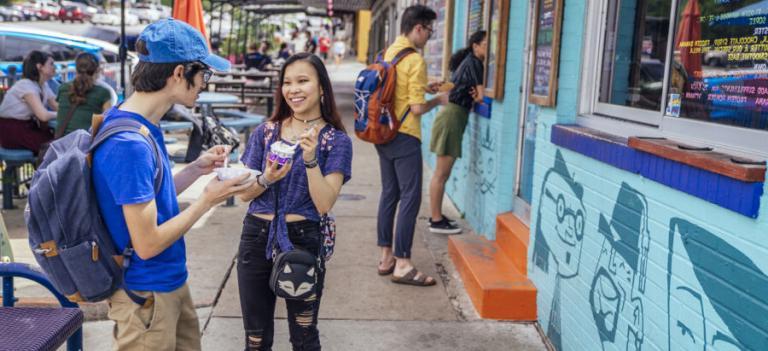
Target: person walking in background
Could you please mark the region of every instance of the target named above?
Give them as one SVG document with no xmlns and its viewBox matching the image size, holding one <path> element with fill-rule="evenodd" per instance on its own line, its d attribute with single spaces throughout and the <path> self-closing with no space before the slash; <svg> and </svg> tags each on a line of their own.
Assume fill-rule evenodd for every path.
<svg viewBox="0 0 768 351">
<path fill-rule="evenodd" d="M 308 39 L 306 45 L 305 52 L 312 53 L 310 54 L 315 54 L 317 49 L 318 44 L 317 43 L 317 38 L 313 36 L 311 32 L 308 29 L 305 33 Z"/>
<path fill-rule="evenodd" d="M 101 86 L 96 84 L 101 72 L 101 68 L 98 57 L 92 54 L 83 52 L 78 55 L 75 60 L 76 70 L 76 75 L 73 81 L 65 83 L 60 86 L 57 98 L 59 106 L 57 117 L 59 123 L 56 134 L 57 138 L 79 129 L 90 129 L 93 115 L 102 113 L 111 107 L 111 96 L 110 91 Z"/>
<path fill-rule="evenodd" d="M 418 271 L 411 262 L 411 251 L 416 221 L 421 202 L 422 174 L 422 166 L 420 116 L 446 101 L 446 95 L 442 94 L 428 101 L 425 100 L 425 92 L 436 94 L 440 83 L 427 84 L 427 68 L 424 58 L 419 54 L 414 52 L 403 57 L 396 66 L 397 76 L 394 107 L 395 115 L 402 120 L 402 124 L 394 140 L 385 144 L 375 145 L 379 157 L 382 182 L 382 191 L 378 211 L 377 229 L 378 237 L 378 246 L 382 249 L 377 271 L 381 275 L 393 274 L 392 281 L 396 283 L 426 286 L 437 284 L 435 279 Z M 423 49 L 432 34 L 432 23 L 437 17 L 434 11 L 424 5 L 413 5 L 404 11 L 401 21 L 401 34 L 386 51 L 383 58 L 386 62 L 390 62 L 403 50 Z M 397 227 L 394 228 L 395 214 L 399 204 Z"/>
<path fill-rule="evenodd" d="M 16 82 L 4 95 L 0 110 L 0 146 L 11 149 L 24 149 L 31 150 L 36 156 L 42 145 L 52 140 L 54 135 L 48 127 L 46 122 L 56 118 L 57 103 L 56 96 L 47 83 L 56 74 L 53 57 L 50 53 L 34 50 L 25 57 L 22 66 L 22 79 Z M 48 107 L 55 111 L 50 111 Z"/>
<path fill-rule="evenodd" d="M 450 92 L 447 104 L 441 108 L 433 123 L 430 150 L 437 155 L 436 166 L 430 184 L 430 204 L 431 214 L 429 230 L 433 233 L 448 234 L 456 234 L 461 232 L 461 228 L 442 214 L 442 203 L 446 182 L 450 176 L 453 165 L 456 159 L 462 157 L 462 141 L 463 135 L 473 103 L 482 102 L 483 94 L 483 65 L 487 49 L 486 31 L 477 31 L 470 36 L 468 46 L 455 53 L 450 59 L 449 68 L 452 72 L 451 81 L 454 85 Z"/>
<path fill-rule="evenodd" d="M 272 61 L 271 57 L 267 53 L 270 47 L 270 43 L 266 41 L 262 41 L 259 43 L 252 43 L 249 47 L 250 52 L 246 54 L 245 61 L 246 70 L 255 69 L 262 71 L 266 70 L 272 65 Z"/>
<path fill-rule="evenodd" d="M 184 211 L 180 211 L 177 196 L 202 176 L 223 165 L 228 149 L 220 145 L 212 148 L 178 172 L 172 173 L 159 122 L 163 115 L 176 103 L 192 108 L 212 73 L 209 68 L 228 72 L 230 62 L 209 53 L 207 41 L 199 31 L 181 21 L 168 19 L 158 21 L 146 27 L 139 36 L 136 46 L 140 61 L 132 73 L 131 82 L 135 91 L 124 103 L 109 110 L 101 128 L 106 128 L 113 123 L 138 123 L 160 149 L 163 176 L 156 189 L 155 176 L 158 165 L 153 147 L 145 137 L 137 132 L 119 132 L 103 142 L 93 153 L 93 183 L 100 211 L 118 252 L 127 252 L 131 263 L 125 267 L 123 287 L 109 298 L 108 318 L 115 322 L 113 333 L 115 350 L 151 350 L 164 351 L 201 349 L 199 322 L 187 282 L 188 274 L 184 236 L 197 220 L 217 204 L 251 186 L 247 175 L 224 181 L 214 178 L 207 184 L 199 198 L 190 204 Z"/>
<path fill-rule="evenodd" d="M 251 201 L 244 221 L 237 261 L 237 274 L 247 350 L 272 350 L 276 296 L 269 286 L 276 253 L 300 248 L 316 257 L 318 263 L 315 287 L 316 292 L 305 299 L 286 299 L 288 314 L 290 340 L 294 350 L 320 350 L 320 340 L 317 322 L 325 275 L 325 269 L 323 249 L 328 241 L 321 232 L 321 217 L 330 211 L 337 199 L 343 184 L 351 179 L 352 144 L 344 129 L 336 106 L 331 83 L 326 70 L 320 58 L 309 53 L 300 53 L 289 58 L 280 72 L 276 109 L 269 121 L 260 125 L 251 135 L 242 158 L 243 163 L 251 169 L 263 171 L 256 183 L 241 196 L 242 201 Z M 281 166 L 267 157 L 273 145 L 285 146 L 286 142 L 296 150 L 290 161 Z"/>
<path fill-rule="evenodd" d="M 320 38 L 319 41 L 319 51 L 321 56 L 326 64 L 328 61 L 328 54 L 330 49 L 331 43 L 331 41 L 327 33 L 323 33 Z"/>
<path fill-rule="evenodd" d="M 335 63 L 335 68 L 338 69 L 346 53 L 346 44 L 340 34 L 336 40 L 333 44 L 333 52 Z"/>
</svg>

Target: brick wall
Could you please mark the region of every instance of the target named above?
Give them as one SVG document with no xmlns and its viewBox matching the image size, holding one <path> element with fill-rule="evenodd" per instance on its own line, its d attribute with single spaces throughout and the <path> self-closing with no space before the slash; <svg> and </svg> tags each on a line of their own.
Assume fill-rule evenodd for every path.
<svg viewBox="0 0 768 351">
<path fill-rule="evenodd" d="M 565 1 L 565 5 L 557 110 L 541 108 L 538 116 L 528 273 L 538 289 L 538 314 L 541 327 L 558 350 L 704 350 L 703 345 L 716 350 L 762 350 L 768 347 L 768 244 L 764 237 L 768 231 L 768 209 L 764 205 L 757 219 L 748 218 L 697 198 L 552 144 L 550 137 L 552 124 L 576 122 L 585 1 Z"/>
</svg>

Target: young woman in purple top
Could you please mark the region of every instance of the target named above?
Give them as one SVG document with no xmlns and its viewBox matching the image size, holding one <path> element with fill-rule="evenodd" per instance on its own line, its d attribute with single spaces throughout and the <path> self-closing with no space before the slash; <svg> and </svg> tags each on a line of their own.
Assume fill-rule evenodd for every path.
<svg viewBox="0 0 768 351">
<path fill-rule="evenodd" d="M 321 216 L 328 213 L 334 205 L 343 184 L 349 180 L 351 175 L 352 143 L 343 126 L 337 110 L 330 80 L 325 67 L 319 57 L 306 53 L 301 53 L 288 58 L 280 74 L 276 111 L 268 121 L 259 126 L 251 136 L 242 159 L 249 168 L 263 171 L 255 185 L 241 196 L 242 201 L 251 201 L 244 223 L 238 255 L 237 271 L 247 350 L 271 350 L 274 330 L 274 313 L 276 297 L 268 285 L 275 253 L 299 247 L 323 258 L 324 239 L 321 230 Z M 324 263 L 321 263 L 316 295 L 304 300 L 286 300 L 289 322 L 290 340 L 294 350 L 320 350 L 317 316 L 325 274 Z M 296 146 L 292 161 L 282 166 L 267 157 L 272 144 L 281 142 Z"/>
</svg>

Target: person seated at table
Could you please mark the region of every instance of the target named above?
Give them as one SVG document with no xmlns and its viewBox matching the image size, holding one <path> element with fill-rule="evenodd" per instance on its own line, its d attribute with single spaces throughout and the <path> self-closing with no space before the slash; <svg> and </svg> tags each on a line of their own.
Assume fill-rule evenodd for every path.
<svg viewBox="0 0 768 351">
<path fill-rule="evenodd" d="M 57 103 L 53 92 L 46 82 L 56 75 L 53 57 L 50 53 L 34 50 L 25 57 L 22 66 L 22 79 L 18 81 L 5 93 L 0 109 L 0 147 L 12 149 L 25 149 L 30 150 L 36 155 L 40 149 L 41 145 L 53 139 L 53 134 L 45 122 L 56 118 Z M 53 110 L 47 110 L 46 105 Z"/>
<path fill-rule="evenodd" d="M 281 42 L 280 47 L 277 58 L 287 60 L 291 55 L 291 53 L 287 43 L 282 43 Z"/>
<path fill-rule="evenodd" d="M 83 52 L 75 58 L 76 74 L 74 80 L 63 84 L 59 89 L 57 100 L 59 107 L 57 118 L 59 122 L 56 137 L 60 137 L 79 129 L 89 129 L 94 114 L 100 114 L 111 107 L 111 95 L 109 91 L 96 83 L 101 73 L 101 68 L 99 60 L 95 55 Z"/>
<path fill-rule="evenodd" d="M 249 48 L 250 52 L 246 54 L 245 63 L 247 71 L 253 68 L 263 71 L 271 67 L 272 61 L 271 57 L 267 53 L 270 47 L 269 42 L 263 40 L 260 44 L 252 43 Z"/>
</svg>

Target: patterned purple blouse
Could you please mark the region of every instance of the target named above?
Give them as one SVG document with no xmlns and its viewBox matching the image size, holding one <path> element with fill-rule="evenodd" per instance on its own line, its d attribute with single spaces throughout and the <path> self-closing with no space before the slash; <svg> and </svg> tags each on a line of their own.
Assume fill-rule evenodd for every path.
<svg viewBox="0 0 768 351">
<path fill-rule="evenodd" d="M 271 260 L 273 246 L 276 240 L 281 251 L 288 251 L 294 248 L 288 237 L 285 215 L 290 214 L 295 214 L 303 216 L 309 220 L 320 221 L 320 216 L 310 196 L 306 171 L 302 158 L 303 149 L 297 147 L 293 160 L 293 165 L 289 173 L 282 179 L 273 185 L 258 197 L 250 202 L 248 214 L 275 214 L 276 230 L 274 226 L 270 226 L 266 257 Z M 351 179 L 352 144 L 351 140 L 347 134 L 328 124 L 319 132 L 318 163 L 323 176 L 333 173 L 341 173 L 344 177 L 343 184 Z M 263 171 L 266 167 L 266 162 L 269 146 L 279 138 L 280 125 L 272 122 L 267 122 L 260 124 L 251 135 L 241 160 L 249 168 Z M 279 195 L 278 208 L 275 212 L 275 197 Z"/>
</svg>

